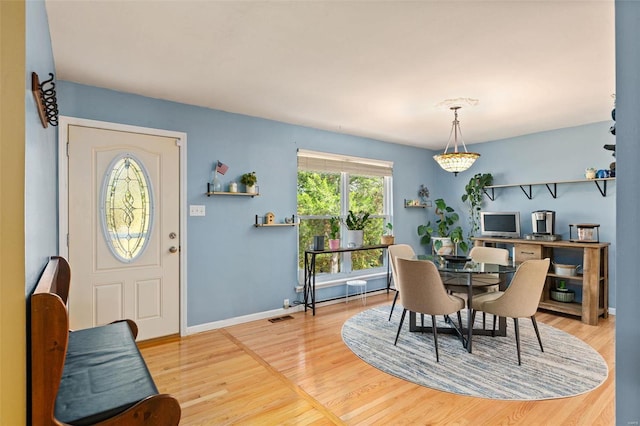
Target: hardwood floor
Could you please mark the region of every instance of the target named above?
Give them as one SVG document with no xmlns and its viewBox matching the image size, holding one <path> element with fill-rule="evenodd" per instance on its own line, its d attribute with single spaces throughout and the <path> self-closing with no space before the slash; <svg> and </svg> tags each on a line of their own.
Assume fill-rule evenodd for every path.
<svg viewBox="0 0 640 426">
<path fill-rule="evenodd" d="M 367 297 L 367 307 L 355 302 L 320 306 L 314 318 L 310 311 L 291 314 L 293 319 L 272 323 L 266 319 L 180 338 L 140 344 L 142 353 L 161 392 L 173 394 L 182 405 L 182 425 L 256 424 L 265 425 L 323 425 L 327 424 L 374 425 L 420 424 L 425 425 L 498 425 L 502 424 L 545 425 L 613 425 L 615 421 L 614 394 L 614 337 L 615 317 L 601 319 L 598 327 L 582 324 L 579 320 L 540 312 L 537 320 L 579 337 L 598 351 L 609 365 L 609 377 L 603 385 L 589 393 L 571 398 L 532 402 L 499 401 L 455 395 L 416 385 L 386 374 L 364 363 L 345 346 L 341 338 L 341 325 L 355 313 L 377 304 L 391 304 L 392 293 Z"/>
</svg>

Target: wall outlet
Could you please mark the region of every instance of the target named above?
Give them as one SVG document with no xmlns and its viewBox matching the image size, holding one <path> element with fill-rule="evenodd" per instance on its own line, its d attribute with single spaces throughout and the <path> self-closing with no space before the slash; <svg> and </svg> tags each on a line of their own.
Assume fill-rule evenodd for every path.
<svg viewBox="0 0 640 426">
<path fill-rule="evenodd" d="M 284 299 L 283 303 L 283 307 L 286 309 L 290 307 L 290 304 L 289 299 Z"/>
<path fill-rule="evenodd" d="M 206 213 L 205 206 L 203 205 L 190 205 L 189 215 L 192 216 L 205 216 L 205 211 Z"/>
</svg>

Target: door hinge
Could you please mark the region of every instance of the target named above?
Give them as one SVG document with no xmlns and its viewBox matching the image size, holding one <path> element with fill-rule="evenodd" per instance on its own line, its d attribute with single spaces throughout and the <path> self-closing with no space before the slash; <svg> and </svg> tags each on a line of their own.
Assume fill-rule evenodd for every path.
<svg viewBox="0 0 640 426">
<path fill-rule="evenodd" d="M 69 246 L 69 233 L 67 233 L 66 238 L 66 242 L 68 248 Z"/>
<path fill-rule="evenodd" d="M 66 156 L 69 157 L 69 142 L 67 142 L 66 145 Z"/>
</svg>

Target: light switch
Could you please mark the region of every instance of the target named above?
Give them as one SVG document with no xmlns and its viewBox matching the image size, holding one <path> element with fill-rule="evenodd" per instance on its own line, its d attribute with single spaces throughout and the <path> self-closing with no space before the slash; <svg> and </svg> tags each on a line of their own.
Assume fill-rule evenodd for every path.
<svg viewBox="0 0 640 426">
<path fill-rule="evenodd" d="M 205 206 L 203 205 L 190 205 L 190 216 L 205 216 Z"/>
</svg>

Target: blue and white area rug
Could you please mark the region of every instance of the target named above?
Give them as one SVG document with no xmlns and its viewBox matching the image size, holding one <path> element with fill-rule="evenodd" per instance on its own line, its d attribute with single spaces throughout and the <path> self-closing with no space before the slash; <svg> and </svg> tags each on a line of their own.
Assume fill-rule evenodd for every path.
<svg viewBox="0 0 640 426">
<path fill-rule="evenodd" d="M 432 333 L 409 332 L 409 315 L 407 314 L 397 345 L 393 345 L 403 307 L 396 305 L 392 319 L 388 321 L 390 306 L 381 306 L 361 312 L 345 322 L 342 329 L 342 337 L 347 346 L 364 361 L 376 368 L 399 378 L 430 388 L 463 395 L 502 400 L 539 400 L 569 397 L 589 392 L 603 383 L 608 375 L 608 368 L 600 354 L 580 339 L 548 325 L 538 323 L 542 341 L 545 352 L 541 352 L 530 319 L 519 320 L 520 329 L 522 365 L 518 366 L 513 320 L 508 319 L 506 337 L 473 336 L 473 353 L 468 353 L 457 336 L 443 333 L 438 335 L 440 363 L 436 362 Z M 438 319 L 438 326 L 446 326 L 441 315 Z M 431 325 L 431 316 L 425 316 L 425 325 Z M 481 314 L 476 317 L 476 327 L 481 325 Z M 486 319 L 490 328 L 491 315 Z M 466 318 L 463 310 L 463 325 Z"/>
</svg>

